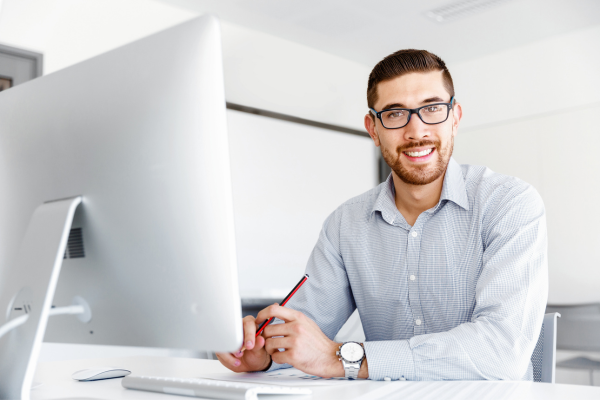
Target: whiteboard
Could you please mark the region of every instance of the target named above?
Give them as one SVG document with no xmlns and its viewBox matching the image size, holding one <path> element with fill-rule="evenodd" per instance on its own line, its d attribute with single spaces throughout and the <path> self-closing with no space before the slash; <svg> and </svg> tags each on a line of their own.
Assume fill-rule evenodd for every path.
<svg viewBox="0 0 600 400">
<path fill-rule="evenodd" d="M 457 135 L 454 154 L 459 163 L 485 165 L 497 172 L 518 177 L 534 186 L 542 197 L 546 208 L 548 225 L 549 303 L 554 305 L 600 302 L 600 206 L 600 158 L 597 153 L 600 146 L 600 127 L 597 122 L 600 114 L 600 104 L 578 108 L 468 131 Z"/>
<path fill-rule="evenodd" d="M 343 202 L 368 190 L 377 185 L 377 166 L 378 152 L 370 138 L 334 131 L 237 111 L 228 110 L 228 126 L 230 145 L 234 211 L 240 290 L 241 298 L 283 298 L 300 279 L 304 272 L 308 258 L 316 242 L 324 220 Z"/>
</svg>

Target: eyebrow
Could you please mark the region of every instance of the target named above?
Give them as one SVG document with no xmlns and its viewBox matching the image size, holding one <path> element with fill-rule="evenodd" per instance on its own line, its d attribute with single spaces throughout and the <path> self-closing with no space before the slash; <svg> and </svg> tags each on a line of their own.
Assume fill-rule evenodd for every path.
<svg viewBox="0 0 600 400">
<path fill-rule="evenodd" d="M 394 104 L 389 104 L 383 107 L 383 110 L 385 110 L 393 108 L 407 108 L 401 103 L 392 103 Z"/>
<path fill-rule="evenodd" d="M 423 104 L 435 102 L 446 102 L 443 99 L 437 96 L 433 97 L 426 99 L 421 102 L 421 104 Z"/>
<path fill-rule="evenodd" d="M 435 97 L 428 98 L 422 101 L 421 102 L 422 105 L 429 103 L 439 102 L 444 103 L 444 99 L 441 98 L 437 96 L 433 96 Z M 384 110 L 396 108 L 407 108 L 406 106 L 401 103 L 394 103 L 390 104 L 388 104 L 382 108 Z"/>
</svg>

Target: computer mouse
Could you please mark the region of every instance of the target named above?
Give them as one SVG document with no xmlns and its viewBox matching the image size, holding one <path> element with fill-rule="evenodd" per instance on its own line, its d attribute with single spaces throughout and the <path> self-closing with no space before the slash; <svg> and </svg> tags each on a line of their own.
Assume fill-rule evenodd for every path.
<svg viewBox="0 0 600 400">
<path fill-rule="evenodd" d="M 93 367 L 95 368 L 86 369 L 78 371 L 72 374 L 72 378 L 79 381 L 92 381 L 106 379 L 116 378 L 120 378 L 128 375 L 132 372 L 124 368 L 113 367 Z"/>
</svg>

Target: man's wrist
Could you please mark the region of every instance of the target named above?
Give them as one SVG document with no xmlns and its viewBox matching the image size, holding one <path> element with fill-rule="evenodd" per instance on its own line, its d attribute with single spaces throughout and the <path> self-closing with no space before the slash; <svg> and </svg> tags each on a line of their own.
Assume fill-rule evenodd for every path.
<svg viewBox="0 0 600 400">
<path fill-rule="evenodd" d="M 369 376 L 368 371 L 366 355 L 366 352 L 365 352 L 357 378 L 362 379 L 368 379 Z M 335 377 L 344 377 L 346 376 L 343 363 L 336 354 L 337 366 L 339 368 L 335 368 L 335 372 L 330 376 Z M 335 343 L 335 351 L 337 352 L 340 347 L 344 343 Z M 361 342 L 361 345 L 364 350 L 364 346 Z"/>
<path fill-rule="evenodd" d="M 332 370 L 329 375 L 332 377 L 344 377 L 345 373 L 342 362 L 341 361 L 336 354 L 339 348 L 343 343 L 337 343 L 333 342 L 333 348 L 331 354 L 335 357 L 334 361 L 332 365 Z"/>
<path fill-rule="evenodd" d="M 362 362 L 361 367 L 358 374 L 358 378 L 361 379 L 368 379 L 369 377 L 367 361 L 366 355 L 365 353 L 365 357 Z"/>
</svg>

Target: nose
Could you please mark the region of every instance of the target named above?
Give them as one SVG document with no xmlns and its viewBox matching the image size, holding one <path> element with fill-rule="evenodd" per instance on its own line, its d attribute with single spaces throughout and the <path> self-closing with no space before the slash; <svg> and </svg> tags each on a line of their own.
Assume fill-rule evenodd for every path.
<svg viewBox="0 0 600 400">
<path fill-rule="evenodd" d="M 405 131 L 404 134 L 406 140 L 421 140 L 430 136 L 430 132 L 429 131 L 430 127 L 421 120 L 418 115 L 413 113 L 408 124 L 404 128 Z"/>
</svg>

